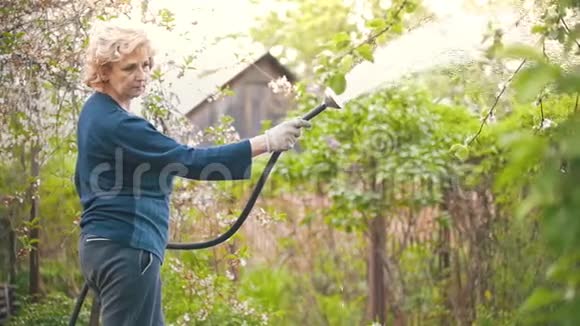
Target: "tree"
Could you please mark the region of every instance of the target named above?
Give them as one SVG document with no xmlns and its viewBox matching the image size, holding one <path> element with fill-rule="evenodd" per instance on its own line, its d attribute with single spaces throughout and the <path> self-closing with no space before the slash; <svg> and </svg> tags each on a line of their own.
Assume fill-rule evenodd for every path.
<svg viewBox="0 0 580 326">
<path fill-rule="evenodd" d="M 555 257 L 547 272 L 546 284 L 538 287 L 523 305 L 521 311 L 527 322 L 544 324 L 567 325 L 580 323 L 580 316 L 576 308 L 580 303 L 580 299 L 576 293 L 580 290 L 578 265 L 580 261 L 579 240 L 580 229 L 576 212 L 580 203 L 577 184 L 573 181 L 578 177 L 579 162 L 577 149 L 579 139 L 576 131 L 579 125 L 578 108 L 578 93 L 580 89 L 580 76 L 574 69 L 568 69 L 558 60 L 551 60 L 544 51 L 547 40 L 556 40 L 562 44 L 563 57 L 570 56 L 575 57 L 580 49 L 576 32 L 580 26 L 576 18 L 580 9 L 577 1 L 556 0 L 546 3 L 540 22 L 531 30 L 541 36 L 540 50 L 531 46 L 511 45 L 500 48 L 496 55 L 501 58 L 518 58 L 532 63 L 518 75 L 515 86 L 521 99 L 539 98 L 538 103 L 542 114 L 539 129 L 545 137 L 526 137 L 521 142 L 526 144 L 526 149 L 513 152 L 509 162 L 512 168 L 534 168 L 533 178 L 524 183 L 522 192 L 525 200 L 519 207 L 521 215 L 529 218 L 539 215 L 546 245 Z M 575 98 L 574 104 L 570 103 L 568 116 L 558 125 L 544 118 L 544 103 L 546 97 L 563 97 L 564 94 Z M 529 158 L 533 158 L 534 164 L 530 166 Z"/>
<path fill-rule="evenodd" d="M 20 193 L 11 194 L 26 200 L 29 211 L 28 221 L 24 224 L 29 231 L 24 244 L 29 251 L 29 291 L 32 296 L 40 295 L 39 252 L 39 200 L 40 172 L 44 164 L 58 148 L 66 148 L 72 152 L 74 122 L 86 91 L 79 84 L 81 70 L 82 56 L 90 20 L 99 14 L 104 20 L 113 15 L 125 12 L 130 8 L 126 1 L 106 2 L 102 1 L 78 3 L 74 1 L 39 1 L 31 0 L 5 3 L 0 11 L 0 16 L 3 22 L 0 43 L 0 64 L 2 71 L 0 79 L 0 92 L 4 100 L 0 105 L 0 120 L 7 128 L 0 133 L 0 149 L 7 162 L 19 162 L 18 171 L 13 172 L 23 176 L 28 186 L 25 197 Z"/>
<path fill-rule="evenodd" d="M 283 47 L 282 56 L 288 58 L 289 54 L 297 53 L 291 62 L 295 67 L 304 65 L 305 84 L 312 83 L 329 86 L 339 94 L 345 91 L 346 85 L 345 75 L 359 62 L 364 60 L 373 61 L 373 51 L 376 45 L 384 43 L 402 32 L 408 15 L 418 11 L 415 1 L 394 1 L 389 8 L 381 8 L 378 1 L 371 1 L 364 3 L 364 14 L 354 12 L 341 1 L 305 1 L 284 2 L 291 8 L 282 15 L 273 12 L 253 30 L 252 36 L 267 46 L 279 45 Z M 350 227 L 357 226 L 366 228 L 369 235 L 368 278 L 369 299 L 368 304 L 368 319 L 385 324 L 386 292 L 383 271 L 385 243 L 384 232 L 385 228 L 384 201 L 387 195 L 382 193 L 386 190 L 388 180 L 383 172 L 376 171 L 380 165 L 377 161 L 371 161 L 359 166 L 350 162 L 357 171 L 350 174 L 358 180 L 349 179 L 346 184 L 356 184 L 355 188 L 346 187 L 344 197 L 336 202 L 350 201 L 358 203 L 357 208 L 349 207 L 343 209 L 347 213 L 360 209 L 373 211 L 368 216 L 340 221 L 341 225 Z M 373 128 L 371 144 L 383 146 L 390 141 L 387 135 L 379 136 L 389 128 L 386 124 L 381 126 L 378 122 L 366 127 Z M 328 128 L 334 132 L 353 136 L 351 129 L 343 125 Z M 327 173 L 336 176 L 336 171 L 317 171 L 326 177 L 332 178 Z M 349 122 L 366 121 L 368 113 L 359 113 L 362 120 L 352 120 Z M 384 150 L 384 148 L 372 148 L 364 153 Z M 387 102 L 376 103 L 364 103 L 379 107 Z M 370 157 L 361 153 L 357 156 L 362 159 Z M 371 174 L 359 175 L 359 169 Z M 315 148 L 316 152 L 328 150 Z M 316 165 L 320 159 L 313 159 Z M 306 101 L 310 106 L 312 101 Z M 356 106 L 362 112 L 361 106 Z M 330 165 L 325 161 L 324 166 Z M 320 135 L 318 141 L 323 140 Z"/>
</svg>

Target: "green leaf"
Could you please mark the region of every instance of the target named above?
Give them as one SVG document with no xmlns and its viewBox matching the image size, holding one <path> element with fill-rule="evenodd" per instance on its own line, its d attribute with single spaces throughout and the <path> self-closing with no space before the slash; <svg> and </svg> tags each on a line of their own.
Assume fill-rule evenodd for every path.
<svg viewBox="0 0 580 326">
<path fill-rule="evenodd" d="M 333 90 L 336 94 L 340 94 L 344 92 L 346 87 L 346 82 L 345 75 L 343 74 L 338 73 L 331 76 L 328 81 L 329 85 L 329 87 L 333 89 Z"/>
<path fill-rule="evenodd" d="M 396 23 L 398 24 L 393 24 L 391 27 L 391 32 L 397 34 L 401 34 L 403 31 L 403 25 L 400 23 Z"/>
<path fill-rule="evenodd" d="M 417 8 L 417 4 L 416 3 L 412 1 L 408 1 L 405 6 L 405 12 L 410 13 L 414 12 Z"/>
<path fill-rule="evenodd" d="M 356 53 L 361 57 L 366 60 L 372 62 L 374 62 L 374 59 L 372 47 L 368 44 L 363 44 L 356 49 Z"/>
<path fill-rule="evenodd" d="M 335 47 L 337 50 L 341 50 L 347 47 L 350 43 L 351 42 L 350 37 L 346 32 L 341 32 L 339 33 L 334 35 L 333 40 Z"/>
<path fill-rule="evenodd" d="M 576 73 L 568 73 L 558 79 L 557 84 L 558 90 L 562 92 L 575 93 L 579 91 L 580 89 L 580 74 Z"/>
<path fill-rule="evenodd" d="M 164 75 L 161 69 L 154 69 L 153 73 L 151 75 L 151 79 L 157 81 L 163 81 L 163 77 Z"/>
<path fill-rule="evenodd" d="M 469 151 L 468 147 L 462 144 L 453 144 L 449 150 L 452 154 L 460 160 L 462 161 L 466 160 L 469 155 Z"/>
<path fill-rule="evenodd" d="M 345 73 L 349 72 L 352 68 L 354 61 L 353 56 L 350 54 L 346 54 L 341 60 L 339 66 L 340 71 L 344 73 Z"/>
<path fill-rule="evenodd" d="M 366 27 L 373 29 L 380 30 L 382 30 L 386 25 L 386 21 L 383 19 L 373 19 L 365 23 Z"/>
<path fill-rule="evenodd" d="M 557 302 L 562 299 L 562 295 L 555 291 L 549 289 L 543 288 L 537 288 L 534 292 L 526 301 L 521 308 L 524 311 L 533 311 L 546 306 Z"/>
<path fill-rule="evenodd" d="M 547 29 L 545 25 L 534 25 L 531 30 L 532 33 L 537 34 L 542 34 L 546 33 Z"/>
<path fill-rule="evenodd" d="M 350 36 L 345 32 L 341 32 L 336 34 L 333 36 L 333 40 L 336 44 L 337 43 L 345 41 L 350 41 Z"/>
<path fill-rule="evenodd" d="M 534 61 L 543 62 L 545 61 L 543 54 L 535 48 L 524 44 L 515 44 L 507 46 L 497 50 L 496 55 L 501 58 L 522 59 L 526 59 Z"/>
<path fill-rule="evenodd" d="M 545 64 L 539 64 L 519 72 L 514 81 L 514 86 L 518 91 L 517 95 L 518 99 L 524 102 L 528 102 L 534 99 L 548 83 L 552 82 L 559 76 L 559 71 L 552 66 Z"/>
</svg>

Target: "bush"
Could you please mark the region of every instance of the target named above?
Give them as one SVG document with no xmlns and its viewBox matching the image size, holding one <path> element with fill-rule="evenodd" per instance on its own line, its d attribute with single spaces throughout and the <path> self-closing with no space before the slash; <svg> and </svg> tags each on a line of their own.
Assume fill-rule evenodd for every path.
<svg viewBox="0 0 580 326">
<path fill-rule="evenodd" d="M 7 326 L 28 326 L 32 325 L 53 326 L 67 326 L 76 300 L 68 297 L 61 293 L 53 293 L 44 298 L 40 302 L 31 303 L 27 298 L 23 304 L 23 308 L 19 311 L 17 315 L 10 319 Z M 76 325 L 88 325 L 90 312 L 89 307 L 90 305 L 85 302 Z"/>
<path fill-rule="evenodd" d="M 269 315 L 251 300 L 243 298 L 238 292 L 237 285 L 225 275 L 213 272 L 209 267 L 207 252 L 169 253 L 162 270 L 163 285 L 163 299 L 165 318 L 166 323 L 178 326 L 193 325 L 269 325 Z"/>
</svg>

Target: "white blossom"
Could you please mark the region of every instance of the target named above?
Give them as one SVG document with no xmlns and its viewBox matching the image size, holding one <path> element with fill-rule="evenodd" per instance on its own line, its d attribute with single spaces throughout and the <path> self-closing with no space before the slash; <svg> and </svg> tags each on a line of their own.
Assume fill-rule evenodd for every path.
<svg viewBox="0 0 580 326">
<path fill-rule="evenodd" d="M 289 95 L 296 90 L 296 87 L 291 84 L 286 77 L 285 75 L 274 80 L 272 80 L 268 83 L 268 87 L 271 89 L 274 94 L 282 94 L 286 96 Z"/>
</svg>

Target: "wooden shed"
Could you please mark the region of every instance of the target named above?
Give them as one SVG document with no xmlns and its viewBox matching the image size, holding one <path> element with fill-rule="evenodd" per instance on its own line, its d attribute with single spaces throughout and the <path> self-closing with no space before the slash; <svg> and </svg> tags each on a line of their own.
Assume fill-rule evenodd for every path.
<svg viewBox="0 0 580 326">
<path fill-rule="evenodd" d="M 196 128 L 204 129 L 219 122 L 221 116 L 228 115 L 234 118 L 233 125 L 242 138 L 252 137 L 260 133 L 262 120 L 270 120 L 276 122 L 283 118 L 292 107 L 293 103 L 293 98 L 281 92 L 275 93 L 268 84 L 272 81 L 285 76 L 292 85 L 296 80 L 295 76 L 273 56 L 268 51 L 256 60 L 240 68 L 241 70 L 217 86 L 221 89 L 227 89 L 226 94 L 215 99 L 215 94 L 209 94 L 189 111 L 186 115 Z"/>
</svg>

